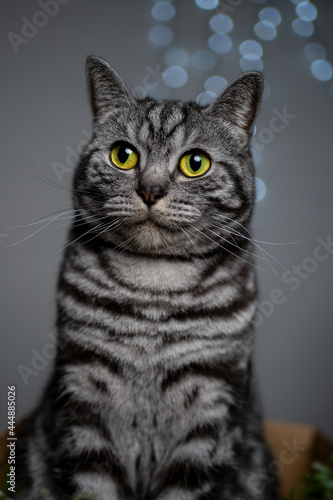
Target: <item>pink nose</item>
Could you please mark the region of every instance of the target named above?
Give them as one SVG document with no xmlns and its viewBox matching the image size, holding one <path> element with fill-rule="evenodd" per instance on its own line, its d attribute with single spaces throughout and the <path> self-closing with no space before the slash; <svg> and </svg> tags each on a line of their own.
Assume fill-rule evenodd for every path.
<svg viewBox="0 0 333 500">
<path fill-rule="evenodd" d="M 164 196 L 165 192 L 163 188 L 160 186 L 151 186 L 153 187 L 141 185 L 137 191 L 139 195 L 147 205 L 147 206 L 151 206 L 152 205 L 159 199 Z"/>
</svg>

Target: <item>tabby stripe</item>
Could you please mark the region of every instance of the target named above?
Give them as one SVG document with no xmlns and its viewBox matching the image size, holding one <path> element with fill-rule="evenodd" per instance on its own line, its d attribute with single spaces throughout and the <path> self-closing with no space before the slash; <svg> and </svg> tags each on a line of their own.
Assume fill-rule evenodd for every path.
<svg viewBox="0 0 333 500">
<path fill-rule="evenodd" d="M 108 371 L 114 375 L 123 376 L 124 362 L 120 362 L 118 358 L 112 355 L 110 351 L 105 352 L 101 352 L 96 345 L 89 347 L 80 345 L 71 339 L 69 338 L 62 338 L 59 348 L 59 359 L 65 366 L 68 362 L 70 366 L 74 363 L 85 363 L 89 364 L 96 361 L 106 367 L 107 367 Z"/>
<path fill-rule="evenodd" d="M 212 482 L 213 483 L 216 478 L 223 477 L 223 482 L 229 482 L 229 477 L 235 478 L 238 477 L 238 472 L 231 467 L 226 465 L 222 465 L 218 467 L 210 468 L 200 465 L 188 463 L 188 461 L 184 462 L 176 461 L 164 471 L 163 476 L 159 484 L 159 489 L 160 491 L 164 489 L 176 486 L 183 486 L 192 491 L 198 489 L 206 483 Z M 220 497 L 217 496 L 213 499 L 215 500 Z M 157 490 L 154 494 L 158 494 Z"/>
<path fill-rule="evenodd" d="M 197 304 L 193 307 L 189 306 L 185 311 L 173 311 L 172 307 L 168 304 L 157 305 L 153 304 L 155 307 L 151 308 L 153 314 L 149 314 L 149 308 L 146 312 L 144 308 L 148 304 L 126 302 L 114 302 L 111 297 L 101 297 L 97 295 L 93 295 L 91 289 L 88 293 L 76 284 L 67 281 L 63 283 L 61 295 L 64 295 L 66 301 L 69 296 L 75 298 L 77 302 L 82 306 L 89 304 L 98 315 L 100 310 L 106 313 L 121 316 L 132 317 L 136 320 L 143 320 L 160 321 L 161 317 L 166 321 L 173 319 L 181 322 L 187 321 L 190 316 L 192 320 L 197 319 L 207 318 L 207 314 L 211 320 L 218 319 L 222 317 L 226 318 L 238 310 L 243 308 L 251 301 L 255 299 L 255 292 L 249 292 L 246 290 L 239 290 L 234 301 L 227 304 L 222 304 L 218 306 L 199 308 Z M 90 303 L 93 299 L 93 304 Z"/>
<path fill-rule="evenodd" d="M 213 439 L 216 443 L 219 438 L 221 430 L 221 419 L 215 422 L 203 422 L 198 425 L 193 429 L 190 430 L 186 435 L 183 441 L 184 443 L 188 443 L 193 440 L 198 439 Z"/>
<path fill-rule="evenodd" d="M 248 375 L 247 371 L 235 368 L 231 360 L 229 363 L 225 362 L 217 364 L 208 363 L 204 364 L 192 362 L 188 364 L 184 364 L 182 367 L 175 370 L 169 370 L 161 383 L 161 389 L 163 393 L 172 386 L 178 384 L 186 377 L 201 376 L 205 379 L 211 378 L 229 383 L 235 387 L 243 387 L 247 382 Z"/>
<path fill-rule="evenodd" d="M 243 322 L 242 313 L 245 313 L 248 308 L 252 309 L 252 304 L 255 298 L 254 292 L 251 293 L 244 290 L 240 297 L 230 304 L 212 308 L 191 310 L 191 307 L 186 313 L 182 312 L 169 313 L 157 310 L 153 311 L 153 315 L 145 313 L 129 304 L 122 304 L 120 305 L 109 302 L 107 307 L 95 303 L 87 310 L 87 304 L 89 304 L 89 296 L 85 297 L 86 301 L 82 301 L 82 293 L 76 287 L 68 286 L 67 295 L 63 290 L 58 296 L 63 299 L 60 304 L 61 309 L 72 319 L 86 319 L 87 324 L 93 320 L 95 324 L 102 325 L 109 328 L 114 321 L 114 327 L 121 322 L 123 317 L 127 319 L 126 325 L 142 331 L 141 324 L 146 326 L 143 328 L 156 329 L 160 332 L 165 331 L 170 326 L 171 330 L 175 331 L 201 327 L 207 319 L 208 315 L 210 323 L 215 322 L 216 326 L 218 325 L 217 321 L 222 320 L 221 327 L 222 331 L 229 328 L 223 328 L 223 325 L 227 326 L 234 319 L 236 323 Z M 235 311 L 240 313 L 239 318 L 235 318 Z M 159 323 L 163 318 L 163 325 Z M 247 323 L 251 320 L 249 316 Z M 121 326 L 125 326 L 124 322 Z"/>
<path fill-rule="evenodd" d="M 113 286 L 109 283 L 109 289 L 91 282 L 90 277 L 73 272 L 67 272 L 64 283 L 69 286 L 77 288 L 79 294 L 85 295 L 90 302 L 95 299 L 103 305 L 107 305 L 111 302 L 120 307 L 124 304 L 132 303 L 134 310 L 141 307 L 147 317 L 158 312 L 165 317 L 167 311 L 183 312 L 188 311 L 195 310 L 199 307 L 204 308 L 211 303 L 211 308 L 216 307 L 220 307 L 227 303 L 232 303 L 241 292 L 234 283 L 230 284 L 217 284 L 208 288 L 207 293 L 203 283 L 191 292 L 185 292 L 180 296 L 175 297 L 173 293 L 164 292 L 162 296 L 156 297 L 152 293 L 141 291 L 133 292 L 123 288 Z M 208 278 L 209 274 L 202 274 L 202 281 Z M 90 288 L 90 293 L 85 292 Z"/>
<path fill-rule="evenodd" d="M 109 449 L 107 449 L 98 451 L 92 450 L 88 453 L 83 453 L 75 455 L 73 457 L 62 460 L 61 463 L 63 470 L 72 471 L 67 475 L 66 489 L 68 484 L 71 491 L 73 491 L 73 487 L 75 487 L 75 475 L 85 473 L 95 473 L 98 475 L 103 475 L 110 476 L 128 496 L 133 494 L 128 482 L 126 470 L 113 456 Z"/>
</svg>

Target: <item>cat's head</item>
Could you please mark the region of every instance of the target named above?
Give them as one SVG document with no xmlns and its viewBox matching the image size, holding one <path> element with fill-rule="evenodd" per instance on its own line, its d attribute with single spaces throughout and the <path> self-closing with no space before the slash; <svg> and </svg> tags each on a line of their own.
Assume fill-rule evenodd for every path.
<svg viewBox="0 0 333 500">
<path fill-rule="evenodd" d="M 263 88 L 263 78 L 259 72 L 247 72 L 236 78 L 212 104 L 204 108 L 193 102 L 159 101 L 149 98 L 139 100 L 133 97 L 115 71 L 104 61 L 96 57 L 89 57 L 87 61 L 87 75 L 94 118 L 94 130 L 92 140 L 84 150 L 74 178 L 74 203 L 86 223 L 85 230 L 91 238 L 101 238 L 105 241 L 130 251 L 149 254 L 190 255 L 204 254 L 229 245 L 238 239 L 238 233 L 243 233 L 251 215 L 254 201 L 254 179 L 249 144 Z"/>
</svg>

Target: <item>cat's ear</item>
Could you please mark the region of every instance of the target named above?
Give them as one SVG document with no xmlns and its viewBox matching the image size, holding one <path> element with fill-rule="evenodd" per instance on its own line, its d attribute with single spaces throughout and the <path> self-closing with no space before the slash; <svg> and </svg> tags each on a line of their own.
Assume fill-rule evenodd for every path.
<svg viewBox="0 0 333 500">
<path fill-rule="evenodd" d="M 109 64 L 100 58 L 93 56 L 87 57 L 86 68 L 86 72 L 92 108 L 95 120 L 101 117 L 111 109 L 117 107 L 128 106 L 134 99 L 130 92 L 126 88 L 118 74 L 113 70 Z"/>
<path fill-rule="evenodd" d="M 207 108 L 205 108 L 206 112 L 218 117 L 228 122 L 232 125 L 236 127 L 243 136 L 251 134 L 253 125 L 257 114 L 263 90 L 263 77 L 261 73 L 254 71 L 249 71 L 242 74 L 232 81 L 218 98 Z"/>
</svg>

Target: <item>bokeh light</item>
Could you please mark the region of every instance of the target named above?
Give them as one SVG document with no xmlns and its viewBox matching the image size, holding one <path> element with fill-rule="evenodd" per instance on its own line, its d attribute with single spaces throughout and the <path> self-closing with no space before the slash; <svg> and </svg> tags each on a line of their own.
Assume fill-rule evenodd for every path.
<svg viewBox="0 0 333 500">
<path fill-rule="evenodd" d="M 271 7 L 267 7 L 260 11 L 259 15 L 259 19 L 262 21 L 267 21 L 272 23 L 273 25 L 278 26 L 281 22 L 281 16 L 280 12 L 276 9 Z"/>
<path fill-rule="evenodd" d="M 229 32 L 233 29 L 233 23 L 230 17 L 226 15 L 218 14 L 211 18 L 210 23 L 209 23 L 212 30 L 218 33 L 223 33 L 225 34 Z"/>
<path fill-rule="evenodd" d="M 308 37 L 312 35 L 313 33 L 313 26 L 312 22 L 302 19 L 298 18 L 293 21 L 292 26 L 292 27 L 296 34 L 303 37 Z"/>
<path fill-rule="evenodd" d="M 255 177 L 255 182 L 256 196 L 255 201 L 258 202 L 262 200 L 265 196 L 266 192 L 266 187 L 264 182 L 259 177 Z"/>
<path fill-rule="evenodd" d="M 262 47 L 257 41 L 251 40 L 245 40 L 239 47 L 239 51 L 242 56 L 246 59 L 250 60 L 251 61 L 259 59 L 262 57 L 263 51 Z"/>
<path fill-rule="evenodd" d="M 261 154 L 260 151 L 253 146 L 251 146 L 251 150 L 254 166 L 257 168 L 259 166 L 261 158 Z"/>
<path fill-rule="evenodd" d="M 276 37 L 277 31 L 276 33 L 276 28 L 274 24 L 268 21 L 261 21 L 255 25 L 254 30 L 254 31 L 258 38 L 263 39 L 261 40 L 268 41 L 272 40 Z"/>
<path fill-rule="evenodd" d="M 314 77 L 319 80 L 322 81 L 328 81 L 333 78 L 332 77 L 333 72 L 332 67 L 332 65 L 328 62 L 324 60 L 316 60 L 318 61 L 314 61 L 311 65 L 311 71 Z"/>
<path fill-rule="evenodd" d="M 265 100 L 266 99 L 270 96 L 271 92 L 270 86 L 267 81 L 264 81 L 264 86 L 262 98 L 263 99 Z"/>
<path fill-rule="evenodd" d="M 172 47 L 167 50 L 164 55 L 164 60 L 167 65 L 171 66 L 175 65 L 178 66 L 182 66 L 182 67 L 187 65 L 190 59 L 188 53 L 183 48 L 179 47 Z"/>
<path fill-rule="evenodd" d="M 216 99 L 217 95 L 216 93 L 209 91 L 204 91 L 198 95 L 196 99 L 196 103 L 202 106 L 204 106 L 208 105 Z"/>
<path fill-rule="evenodd" d="M 171 29 L 168 27 L 164 25 L 159 25 L 152 28 L 149 34 L 149 38 L 152 43 L 159 46 L 164 46 L 168 44 L 172 41 L 173 37 L 173 33 Z"/>
<path fill-rule="evenodd" d="M 185 70 L 179 66 L 170 66 L 165 69 L 165 70 L 162 75 L 162 79 L 164 84 L 169 87 L 173 88 L 177 88 L 182 87 L 186 83 L 188 78 L 187 74 Z"/>
<path fill-rule="evenodd" d="M 312 62 L 319 59 L 325 59 L 326 55 L 326 52 L 323 46 L 317 43 L 311 43 L 307 45 L 306 46 L 304 50 L 306 56 L 308 60 Z"/>
<path fill-rule="evenodd" d="M 202 9 L 206 10 L 210 10 L 214 9 L 218 6 L 219 2 L 219 0 L 195 0 L 196 5 Z"/>
<path fill-rule="evenodd" d="M 308 21 L 312 21 L 316 19 L 317 15 L 317 10 L 315 6 L 309 2 L 306 2 L 302 1 L 304 2 L 298 4 L 296 8 L 296 12 L 299 17 L 304 20 Z"/>
<path fill-rule="evenodd" d="M 175 14 L 175 10 L 173 6 L 169 3 L 164 1 L 163 2 L 159 2 L 155 4 L 152 10 L 152 15 L 156 20 L 161 21 L 167 21 L 171 20 L 174 16 Z"/>
<path fill-rule="evenodd" d="M 209 51 L 207 50 L 200 50 L 196 52 L 192 55 L 191 61 L 192 65 L 197 69 L 201 70 L 202 71 L 207 71 L 211 69 L 215 66 L 216 62 L 215 56 Z"/>
<path fill-rule="evenodd" d="M 212 50 L 217 53 L 223 54 L 231 50 L 232 46 L 232 42 L 229 36 L 225 34 L 221 33 L 215 33 L 209 38 L 208 43 L 208 44 L 211 49 Z"/>
<path fill-rule="evenodd" d="M 263 64 L 261 59 L 250 60 L 244 57 L 242 57 L 239 62 L 240 66 L 243 71 L 248 71 L 252 70 L 257 71 L 262 71 L 263 67 Z"/>
<path fill-rule="evenodd" d="M 218 95 L 219 94 L 224 90 L 228 83 L 226 79 L 220 76 L 216 75 L 209 77 L 206 81 L 205 80 L 204 87 L 206 91 L 210 91 Z"/>
<path fill-rule="evenodd" d="M 169 87 L 168 87 L 162 83 L 161 83 L 154 88 L 147 93 L 150 97 L 160 100 L 169 99 L 170 97 L 171 92 Z"/>
</svg>

